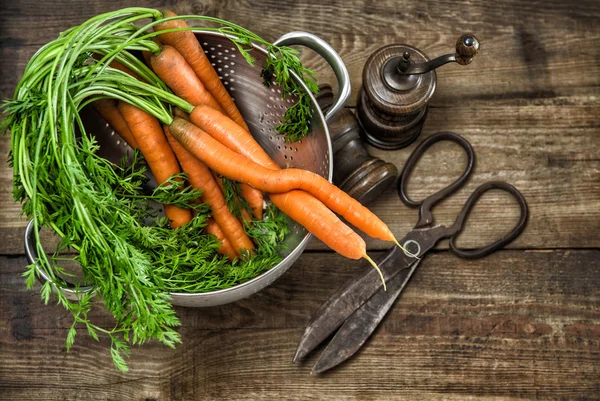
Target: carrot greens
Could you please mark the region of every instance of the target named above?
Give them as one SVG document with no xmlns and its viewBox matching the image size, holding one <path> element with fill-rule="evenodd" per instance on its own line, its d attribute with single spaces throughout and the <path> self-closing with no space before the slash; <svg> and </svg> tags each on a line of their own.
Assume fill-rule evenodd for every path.
<svg viewBox="0 0 600 401">
<path fill-rule="evenodd" d="M 72 313 L 74 320 L 67 336 L 67 349 L 72 346 L 78 330 L 83 327 L 97 341 L 101 333 L 111 339 L 111 356 L 118 369 L 127 370 L 126 359 L 130 346 L 156 340 L 172 348 L 181 340 L 175 328 L 179 323 L 169 299 L 169 292 L 203 292 L 226 288 L 250 279 L 278 263 L 278 245 L 286 232 L 286 222 L 273 208 L 265 222 L 256 222 L 248 234 L 264 247 L 258 252 L 231 263 L 217 252 L 219 244 L 214 236 L 201 233 L 210 214 L 207 206 L 196 202 L 201 193 L 184 186 L 181 176 L 173 176 L 163 185 L 149 193 L 146 184 L 146 165 L 137 151 L 130 160 L 117 165 L 97 155 L 99 145 L 80 119 L 79 110 L 97 99 L 112 98 L 132 104 L 168 125 L 173 121 L 171 107 L 178 107 L 190 113 L 193 106 L 174 95 L 156 75 L 131 52 L 142 50 L 157 53 L 158 47 L 151 39 L 159 33 L 147 31 L 164 17 L 159 11 L 145 8 L 128 8 L 99 15 L 60 34 L 58 38 L 39 49 L 30 60 L 15 90 L 14 97 L 3 104 L 5 117 L 0 126 L 3 132 L 10 129 L 11 143 L 10 163 L 14 173 L 14 199 L 22 204 L 23 214 L 33 220 L 38 256 L 37 265 L 30 265 L 24 273 L 28 287 L 32 287 L 42 271 L 51 279 L 41 286 L 42 299 L 47 303 L 53 294 L 57 301 Z M 304 80 L 308 72 L 301 68 L 296 54 L 287 48 L 274 46 L 243 28 L 219 19 L 197 16 L 178 16 L 177 18 L 214 23 L 217 27 L 193 29 L 226 32 L 248 62 L 254 62 L 248 49 L 252 42 L 269 48 L 275 82 L 281 85 L 292 82 L 286 93 L 300 94 L 286 71 L 297 71 Z M 81 265 L 85 282 L 93 285 L 94 293 L 81 293 L 78 300 L 72 300 L 52 288 L 66 286 L 64 277 L 68 276 L 62 264 L 65 250 L 72 250 L 75 256 L 69 257 Z M 172 230 L 153 206 L 157 202 L 195 209 L 197 213 L 190 223 Z M 99 327 L 88 317 L 94 301 L 101 302 L 114 317 L 114 327 Z M 307 132 L 309 110 L 300 95 L 303 110 L 290 112 L 290 133 Z M 39 232 L 43 226 L 50 229 L 62 238 L 53 256 L 43 250 Z M 114 59 L 142 77 L 142 82 L 109 65 Z"/>
</svg>

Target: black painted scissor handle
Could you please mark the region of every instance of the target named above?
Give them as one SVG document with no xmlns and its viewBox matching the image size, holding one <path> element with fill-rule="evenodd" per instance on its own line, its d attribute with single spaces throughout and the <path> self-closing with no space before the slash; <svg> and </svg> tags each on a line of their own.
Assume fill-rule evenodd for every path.
<svg viewBox="0 0 600 401">
<path fill-rule="evenodd" d="M 450 132 L 439 132 L 427 138 L 418 145 L 408 159 L 402 171 L 398 181 L 398 192 L 402 202 L 408 206 L 413 208 L 420 207 L 419 212 L 419 220 L 415 228 L 421 228 L 429 226 L 433 224 L 433 216 L 431 210 L 433 206 L 453 193 L 465 184 L 475 165 L 475 155 L 472 147 L 468 141 L 460 135 Z M 435 143 L 441 141 L 450 141 L 455 143 L 462 147 L 467 153 L 467 166 L 464 172 L 458 179 L 448 186 L 418 202 L 411 200 L 406 193 L 406 184 L 415 166 L 423 154 Z"/>
<path fill-rule="evenodd" d="M 512 241 L 522 233 L 527 222 L 528 216 L 528 206 L 522 194 L 515 187 L 508 183 L 501 181 L 490 181 L 482 184 L 473 192 L 466 202 L 453 225 L 447 230 L 450 237 L 449 247 L 453 253 L 460 257 L 473 259 L 483 257 L 503 247 Z M 486 246 L 473 250 L 465 250 L 461 249 L 456 246 L 456 239 L 464 227 L 466 219 L 474 206 L 484 193 L 493 189 L 503 190 L 514 197 L 519 205 L 520 209 L 520 216 L 519 220 L 513 229 L 508 233 L 498 240 Z"/>
</svg>

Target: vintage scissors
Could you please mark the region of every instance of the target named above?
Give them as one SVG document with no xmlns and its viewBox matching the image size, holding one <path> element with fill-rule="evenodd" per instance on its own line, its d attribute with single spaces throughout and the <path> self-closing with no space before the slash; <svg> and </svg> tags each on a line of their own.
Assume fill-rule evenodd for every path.
<svg viewBox="0 0 600 401">
<path fill-rule="evenodd" d="M 474 152 L 469 142 L 459 135 L 449 132 L 442 132 L 433 135 L 426 139 L 416 148 L 408 159 L 398 180 L 398 192 L 403 203 L 410 207 L 419 207 L 419 220 L 415 227 L 399 242 L 404 248 L 395 247 L 390 250 L 377 261 L 387 285 L 387 291 L 384 291 L 379 275 L 374 269 L 370 269 L 345 285 L 315 312 L 301 339 L 293 361 L 300 361 L 339 328 L 315 365 L 311 373 L 321 373 L 336 366 L 350 357 L 364 344 L 391 307 L 402 291 L 427 252 L 433 248 L 440 240 L 449 238 L 449 248 L 456 255 L 462 258 L 478 258 L 483 257 L 503 247 L 517 237 L 524 229 L 527 221 L 528 211 L 526 201 L 520 192 L 510 184 L 500 181 L 490 181 L 479 186 L 470 196 L 452 226 L 435 225 L 431 210 L 436 204 L 456 191 L 463 186 L 474 169 L 475 161 Z M 520 208 L 520 218 L 515 227 L 507 234 L 497 241 L 476 250 L 464 250 L 457 247 L 456 238 L 462 230 L 467 217 L 475 204 L 484 193 L 493 189 L 505 191 L 515 198 Z M 461 176 L 450 185 L 419 202 L 411 200 L 406 193 L 406 184 L 416 164 L 426 150 L 439 141 L 451 141 L 461 146 L 467 152 L 467 167 Z"/>
</svg>

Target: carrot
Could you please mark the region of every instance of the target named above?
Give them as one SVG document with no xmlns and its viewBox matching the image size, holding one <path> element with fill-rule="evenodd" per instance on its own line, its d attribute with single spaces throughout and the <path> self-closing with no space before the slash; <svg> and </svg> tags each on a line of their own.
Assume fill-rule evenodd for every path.
<svg viewBox="0 0 600 401">
<path fill-rule="evenodd" d="M 279 166 L 273 161 L 259 144 L 254 139 L 250 133 L 239 126 L 232 120 L 215 110 L 205 106 L 196 106 L 190 114 L 190 121 L 202 130 L 209 134 L 220 143 L 264 167 L 274 170 L 280 170 Z M 347 217 L 346 213 L 353 213 L 349 210 L 345 211 L 343 209 L 340 211 L 334 210 L 345 217 L 349 222 L 357 227 L 361 228 L 368 235 L 387 240 L 395 241 L 392 233 L 378 218 L 374 221 L 375 225 L 380 227 L 381 233 L 374 232 L 359 221 Z M 360 205 L 356 210 L 373 215 L 364 206 Z M 352 201 L 355 206 L 358 202 L 348 196 Z M 327 181 L 321 178 L 320 181 Z"/>
<path fill-rule="evenodd" d="M 207 220 L 207 223 L 205 229 L 207 233 L 215 235 L 221 243 L 218 249 L 220 254 L 228 256 L 229 260 L 232 261 L 237 257 L 237 255 L 221 228 L 215 220 L 212 217 Z"/>
<path fill-rule="evenodd" d="M 270 199 L 281 211 L 300 224 L 333 250 L 343 256 L 353 259 L 365 258 L 379 273 L 385 291 L 386 285 L 381 271 L 373 260 L 366 254 L 366 245 L 363 239 L 354 232 L 321 202 L 306 192 L 298 190 L 294 190 L 283 194 L 271 194 Z M 242 155 L 264 167 L 276 170 L 280 169 L 254 139 L 251 134 L 218 112 L 202 106 L 197 106 L 190 115 L 191 120 L 196 124 L 203 125 L 213 136 L 230 149 Z M 229 124 L 228 129 L 223 129 L 222 124 Z M 398 243 L 394 237 L 394 242 Z"/>
<path fill-rule="evenodd" d="M 175 94 L 193 105 L 207 105 L 215 109 L 223 111 L 209 91 L 207 91 L 203 84 L 183 57 L 175 48 L 164 44 L 160 53 L 151 55 L 150 60 L 151 66 L 153 70 L 167 85 Z"/>
<path fill-rule="evenodd" d="M 164 131 L 169 143 L 182 167 L 183 171 L 187 173 L 189 182 L 192 187 L 203 191 L 202 200 L 210 205 L 213 217 L 222 230 L 237 254 L 242 256 L 242 251 L 253 250 L 254 246 L 252 242 L 245 232 L 242 226 L 228 208 L 223 195 L 207 166 L 195 157 L 173 138 L 167 126 Z"/>
<path fill-rule="evenodd" d="M 346 225 L 332 212 L 321 202 L 308 193 L 298 190 L 294 190 L 284 194 L 270 194 L 271 201 L 284 213 L 303 226 L 332 249 L 346 257 L 354 259 L 359 259 L 366 254 L 366 245 L 363 239 L 359 236 Z M 217 175 L 215 178 L 223 190 L 223 185 L 219 177 Z M 250 218 L 244 210 L 241 211 L 246 214 L 240 218 L 248 220 Z"/>
<path fill-rule="evenodd" d="M 204 105 L 197 105 L 192 111 L 189 116 L 191 122 L 198 127 L 210 135 L 215 139 L 227 147 L 247 157 L 261 165 L 270 169 L 280 170 L 280 168 L 269 156 L 248 131 L 239 126 L 236 122 L 228 118 L 218 111 Z"/>
<path fill-rule="evenodd" d="M 119 100 L 118 107 L 137 143 L 156 180 L 159 185 L 166 181 L 175 174 L 180 173 L 179 165 L 168 143 L 161 126 L 157 119 L 136 107 Z M 167 217 L 171 222 L 171 227 L 176 228 L 192 220 L 192 216 L 190 210 L 171 205 L 165 205 L 164 210 Z"/>
<path fill-rule="evenodd" d="M 192 31 L 177 31 L 158 35 L 162 42 L 174 47 L 181 53 L 195 73 L 228 116 L 245 129 L 249 131 L 248 127 L 231 97 L 220 80 L 218 75 L 197 39 Z M 176 28 L 187 28 L 188 26 L 184 20 L 172 20 L 155 25 L 153 30 L 158 31 Z M 162 13 L 165 18 L 177 16 L 176 14 L 167 10 Z"/>
<path fill-rule="evenodd" d="M 322 203 L 304 191 L 295 190 L 285 194 L 270 194 L 271 201 L 283 212 L 295 221 L 302 225 L 310 232 L 332 249 L 344 256 L 354 259 L 358 259 L 366 255 L 366 245 L 363 239 L 353 231 Z M 254 139 L 249 132 L 243 129 L 232 121 L 214 110 L 204 106 L 197 106 L 190 115 L 191 122 L 203 129 L 221 143 L 240 154 L 255 161 L 262 166 L 276 170 L 280 169 Z"/>
<path fill-rule="evenodd" d="M 240 188 L 242 197 L 248 202 L 252 211 L 253 216 L 258 220 L 262 220 L 263 206 L 263 198 L 262 193 L 258 190 L 244 183 L 240 183 Z"/>
<path fill-rule="evenodd" d="M 255 218 L 262 221 L 263 207 L 263 197 L 262 192 L 244 183 L 240 183 L 241 195 L 249 204 Z M 190 120 L 189 115 L 177 107 L 173 109 L 173 115 L 184 119 L 188 122 Z M 252 220 L 246 211 L 242 209 L 243 224 Z M 214 177 L 223 192 L 224 192 L 222 181 L 219 177 Z"/>
<path fill-rule="evenodd" d="M 118 108 L 116 99 L 100 99 L 94 102 L 93 105 L 95 109 L 106 122 L 111 126 L 114 131 L 118 133 L 121 137 L 132 149 L 136 149 L 138 147 L 137 143 L 126 122 Z"/>
<path fill-rule="evenodd" d="M 395 238 L 385 223 L 357 201 L 319 175 L 306 170 L 296 169 L 274 170 L 266 168 L 231 150 L 191 123 L 176 117 L 169 128 L 172 135 L 191 153 L 204 162 L 214 171 L 237 181 L 243 182 L 268 193 L 284 193 L 294 189 L 301 189 L 313 195 L 333 211 L 340 214 L 350 223 L 372 237 L 395 242 Z"/>
</svg>

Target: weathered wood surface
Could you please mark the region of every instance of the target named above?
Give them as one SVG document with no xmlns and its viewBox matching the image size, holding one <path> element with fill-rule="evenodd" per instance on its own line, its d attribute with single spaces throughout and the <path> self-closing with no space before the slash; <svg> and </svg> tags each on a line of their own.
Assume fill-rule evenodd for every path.
<svg viewBox="0 0 600 401">
<path fill-rule="evenodd" d="M 8 399 L 117 399 L 121 400 L 254 399 L 419 399 L 481 400 L 532 399 L 596 399 L 600 391 L 600 290 L 596 282 L 600 272 L 599 251 L 504 251 L 479 261 L 464 262 L 445 251 L 426 257 L 408 288 L 362 351 L 338 369 L 317 378 L 308 374 L 319 353 L 311 356 L 305 364 L 293 365 L 290 360 L 310 314 L 338 287 L 366 267 L 358 263 L 348 263 L 332 253 L 306 253 L 293 268 L 272 287 L 238 303 L 210 309 L 178 308 L 184 344 L 173 350 L 155 344 L 133 349 L 129 374 L 119 374 L 112 368 L 106 340 L 97 343 L 82 333 L 70 353 L 65 352 L 64 340 L 70 323 L 70 316 L 58 305 L 43 306 L 37 293 L 26 291 L 20 274 L 24 258 L 0 258 L 0 312 L 8 322 L 0 328 L 0 389 Z M 112 319 L 98 309 L 92 317 L 108 328 Z"/>
<path fill-rule="evenodd" d="M 391 43 L 410 43 L 433 57 L 452 51 L 455 39 L 464 32 L 473 32 L 482 40 L 482 50 L 470 67 L 446 66 L 438 70 L 438 87 L 421 137 L 443 130 L 461 133 L 473 144 L 477 155 L 476 172 L 467 186 L 434 210 L 439 223 L 451 223 L 468 195 L 479 184 L 490 179 L 505 179 L 520 188 L 532 211 L 526 232 L 509 249 L 479 261 L 464 262 L 441 250 L 425 260 L 405 293 L 364 349 L 341 368 L 320 378 L 308 375 L 315 356 L 306 364 L 292 365 L 291 359 L 298 340 L 313 311 L 338 287 L 364 267 L 331 254 L 316 240 L 288 273 L 267 290 L 236 304 L 210 309 L 178 309 L 184 343 L 173 351 L 153 343 L 133 350 L 129 374 L 120 374 L 112 367 L 105 338 L 98 344 L 81 332 L 71 353 L 65 353 L 64 340 L 72 319 L 58 305 L 43 306 L 36 291 L 26 292 L 21 272 L 24 265 L 22 235 L 25 221 L 19 218 L 20 207 L 11 198 L 12 171 L 5 162 L 9 147 L 8 137 L 0 137 L 0 285 L 0 399 L 105 399 L 109 400 L 266 399 L 380 399 L 461 400 L 600 399 L 600 99 L 600 23 L 600 2 L 474 0 L 461 2 L 353 1 L 185 1 L 172 8 L 177 12 L 212 15 L 236 22 L 271 40 L 293 30 L 307 30 L 325 39 L 338 51 L 349 69 L 353 91 L 348 107 L 354 107 L 365 60 L 379 47 Z M 26 0 L 0 4 L 0 99 L 10 96 L 29 58 L 42 45 L 63 30 L 95 14 L 130 5 L 121 1 L 57 1 L 45 4 Z M 476 209 L 458 243 L 468 247 L 481 245 L 509 229 L 516 218 L 516 209 L 509 199 L 491 192 Z M 459 175 L 465 158 L 453 145 L 437 145 L 420 163 L 408 191 L 416 198 L 435 191 Z M 372 208 L 400 237 L 415 224 L 416 212 L 403 206 L 392 188 Z M 302 58 L 323 82 L 336 83 L 330 68 L 310 50 Z M 401 168 L 415 145 L 393 153 L 370 149 L 375 155 Z M 109 328 L 111 318 L 98 308 L 92 317 Z M 389 245 L 369 240 L 370 254 Z M 143 6 L 166 7 L 165 1 L 147 1 Z"/>
</svg>

